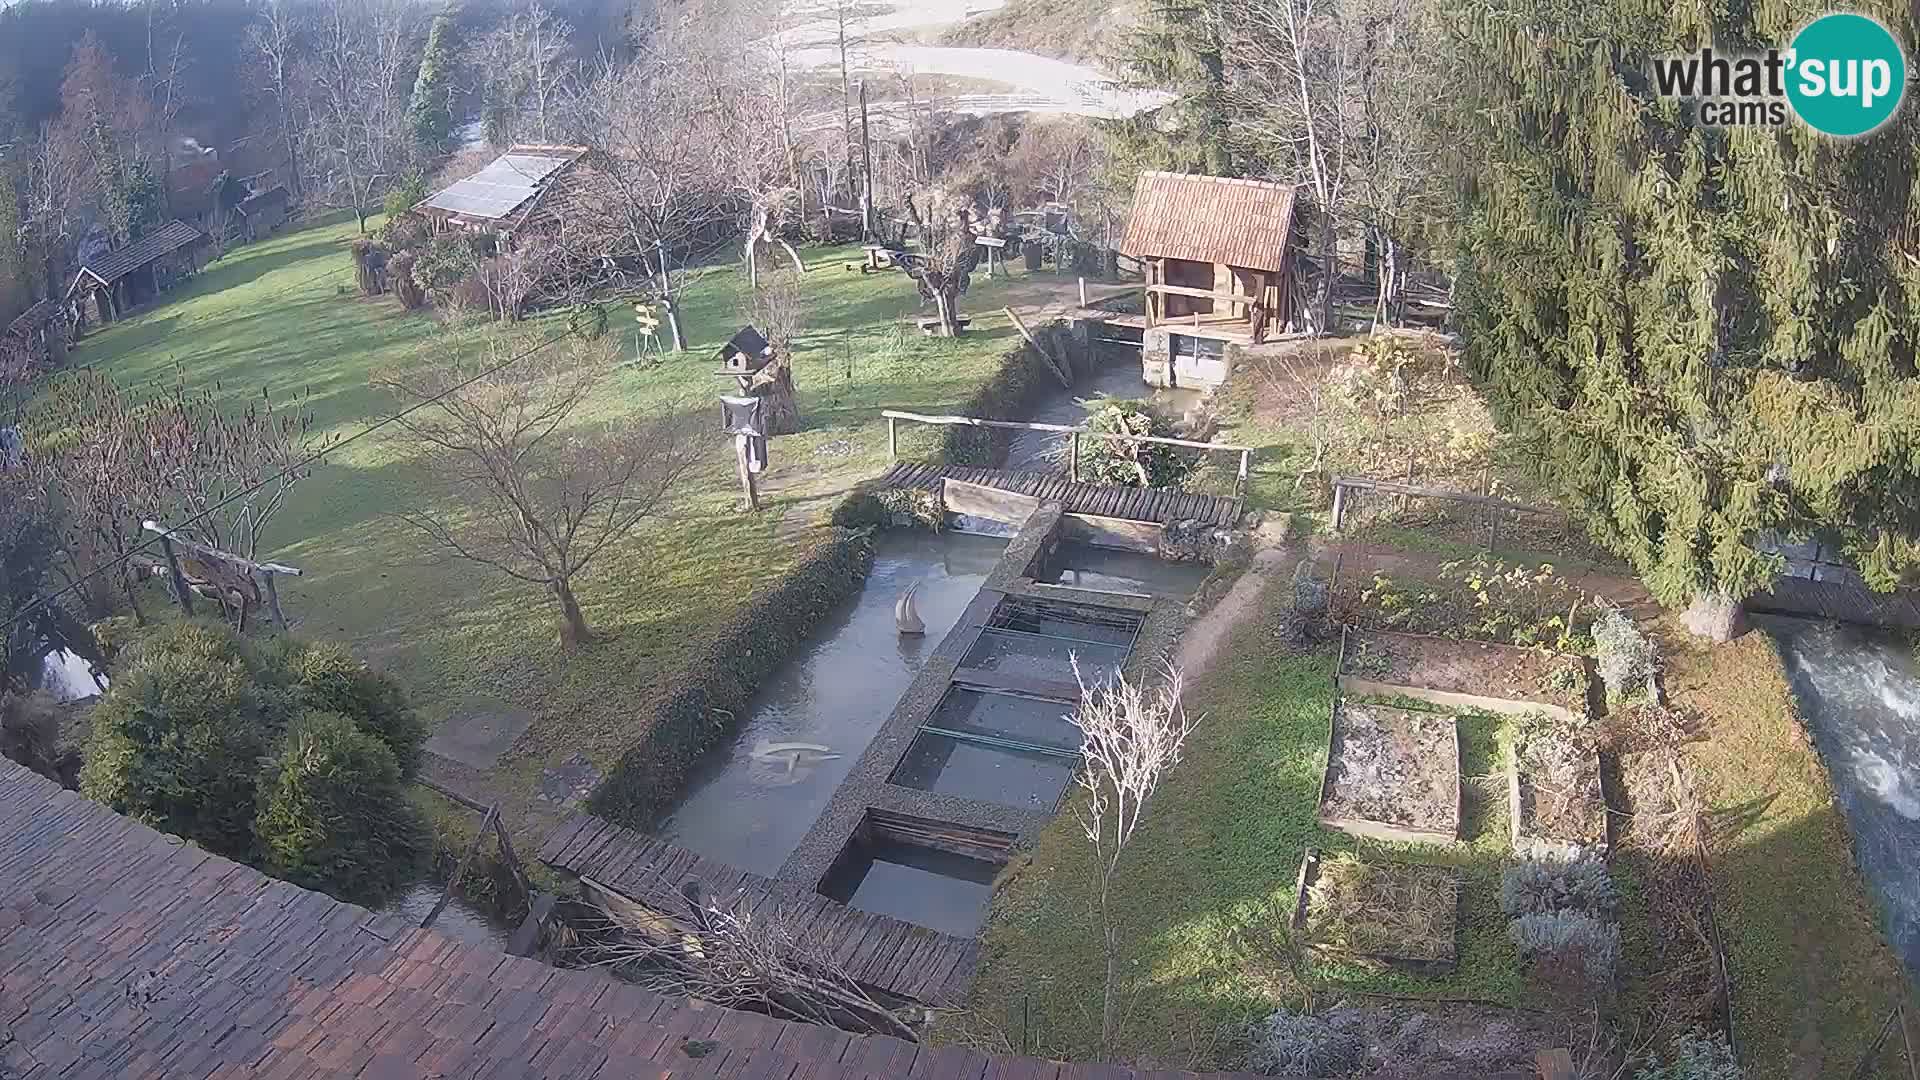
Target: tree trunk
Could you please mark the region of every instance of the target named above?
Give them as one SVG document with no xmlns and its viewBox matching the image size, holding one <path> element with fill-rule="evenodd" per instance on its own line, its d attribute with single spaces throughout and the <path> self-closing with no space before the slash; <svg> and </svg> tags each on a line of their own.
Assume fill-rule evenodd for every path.
<svg viewBox="0 0 1920 1080">
<path fill-rule="evenodd" d="M 658 274 L 661 299 L 667 318 L 674 350 L 678 352 L 686 352 L 688 347 L 679 316 L 677 304 L 671 293 L 671 287 L 664 245 L 656 240 L 656 252 L 658 259 Z"/>
<path fill-rule="evenodd" d="M 551 587 L 561 608 L 562 620 L 560 631 L 560 643 L 564 649 L 574 649 L 589 643 L 592 639 L 592 634 L 568 582 L 564 580 L 557 580 L 551 583 Z"/>
<path fill-rule="evenodd" d="M 1743 634 L 1748 628 L 1746 615 L 1740 601 L 1724 593 L 1702 590 L 1696 594 L 1691 604 L 1682 615 L 1682 623 L 1690 633 L 1717 643 L 1725 643 Z"/>
<path fill-rule="evenodd" d="M 1322 265 L 1323 283 L 1321 301 L 1321 335 L 1331 335 L 1333 331 L 1334 292 L 1337 275 L 1335 263 L 1335 232 L 1331 213 L 1323 209 L 1320 245 L 1320 258 Z"/>
<path fill-rule="evenodd" d="M 798 409 L 790 361 L 783 355 L 754 376 L 749 392 L 763 401 L 763 414 L 767 436 L 777 436 L 797 433 L 800 429 Z"/>
</svg>

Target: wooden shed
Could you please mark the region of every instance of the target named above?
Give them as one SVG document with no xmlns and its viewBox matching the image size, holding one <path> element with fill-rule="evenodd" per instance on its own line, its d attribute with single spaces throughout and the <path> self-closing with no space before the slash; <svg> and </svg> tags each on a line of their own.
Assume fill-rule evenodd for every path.
<svg viewBox="0 0 1920 1080">
<path fill-rule="evenodd" d="M 156 227 L 124 247 L 96 255 L 83 264 L 66 294 L 68 301 L 93 297 L 102 323 L 109 322 L 159 295 L 185 276 L 197 271 L 203 265 L 209 238 L 203 231 L 182 221 L 175 220 Z"/>
<path fill-rule="evenodd" d="M 253 242 L 271 234 L 288 220 L 290 205 L 290 193 L 284 185 L 277 185 L 264 190 L 253 191 L 235 207 L 246 242 Z"/>
<path fill-rule="evenodd" d="M 1154 171 L 1139 175 L 1120 251 L 1145 265 L 1143 354 L 1151 382 L 1157 365 L 1164 365 L 1166 384 L 1185 382 L 1216 385 L 1225 379 L 1227 345 L 1261 343 L 1270 328 L 1284 327 L 1292 315 L 1296 188 L 1289 184 Z"/>
<path fill-rule="evenodd" d="M 515 145 L 472 176 L 458 181 L 426 198 L 414 209 L 437 229 L 454 229 L 505 236 L 542 225 L 543 211 L 551 209 L 555 194 L 573 180 L 572 174 L 587 148 L 577 146 Z"/>
</svg>

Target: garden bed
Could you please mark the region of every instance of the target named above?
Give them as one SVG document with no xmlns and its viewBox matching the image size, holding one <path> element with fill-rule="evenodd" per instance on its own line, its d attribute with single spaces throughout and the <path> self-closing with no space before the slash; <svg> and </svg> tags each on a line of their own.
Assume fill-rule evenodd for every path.
<svg viewBox="0 0 1920 1080">
<path fill-rule="evenodd" d="M 1369 863 L 1345 854 L 1324 854 L 1310 847 L 1305 853 L 1298 876 L 1292 927 L 1295 940 L 1311 958 L 1428 975 L 1444 975 L 1456 968 L 1461 876 L 1450 868 L 1394 863 Z"/>
<path fill-rule="evenodd" d="M 1508 781 L 1512 840 L 1516 850 L 1532 849 L 1568 853 L 1579 851 L 1605 851 L 1609 844 L 1608 818 L 1599 757 L 1595 749 L 1560 737 L 1541 735 L 1526 739 L 1508 759 Z"/>
<path fill-rule="evenodd" d="M 1396 842 L 1453 843 L 1459 839 L 1461 820 L 1460 750 L 1457 723 L 1451 715 L 1341 699 L 1334 706 L 1326 771 L 1322 782 L 1318 816 L 1322 825 L 1354 836 Z"/>
<path fill-rule="evenodd" d="M 1343 634 L 1340 671 L 1340 687 L 1352 694 L 1404 695 L 1445 705 L 1512 714 L 1541 712 L 1563 722 L 1587 711 L 1588 663 L 1584 657 L 1531 648 L 1416 634 L 1348 629 Z"/>
</svg>

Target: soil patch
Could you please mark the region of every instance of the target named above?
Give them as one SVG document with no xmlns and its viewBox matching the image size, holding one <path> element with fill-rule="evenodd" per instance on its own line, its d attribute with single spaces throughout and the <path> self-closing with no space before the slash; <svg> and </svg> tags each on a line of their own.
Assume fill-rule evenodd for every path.
<svg viewBox="0 0 1920 1080">
<path fill-rule="evenodd" d="M 1555 849 L 1605 849 L 1608 843 L 1608 819 L 1598 754 L 1593 749 L 1563 736 L 1541 735 L 1524 740 L 1509 762 L 1508 774 L 1513 843 L 1517 850 L 1527 846 Z"/>
<path fill-rule="evenodd" d="M 1452 842 L 1459 838 L 1461 816 L 1459 742 L 1456 719 L 1449 715 L 1343 700 L 1334 709 L 1330 750 L 1319 813 L 1322 825 L 1357 836 L 1392 841 Z"/>
<path fill-rule="evenodd" d="M 1575 715 L 1587 711 L 1588 670 L 1585 658 L 1537 649 L 1423 635 L 1373 631 L 1348 631 L 1342 659 L 1341 675 L 1369 682 L 1424 689 L 1525 704 L 1550 704 Z"/>
<path fill-rule="evenodd" d="M 1345 854 L 1324 854 L 1309 848 L 1303 860 L 1293 922 L 1295 933 L 1307 952 L 1332 960 L 1356 961 L 1426 974 L 1443 974 L 1455 965 L 1461 875 L 1448 868 L 1407 864 L 1366 862 Z"/>
</svg>

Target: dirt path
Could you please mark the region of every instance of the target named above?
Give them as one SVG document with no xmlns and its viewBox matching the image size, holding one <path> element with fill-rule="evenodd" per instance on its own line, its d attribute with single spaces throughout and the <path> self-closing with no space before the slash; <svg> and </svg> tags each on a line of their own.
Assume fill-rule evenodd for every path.
<svg viewBox="0 0 1920 1080">
<path fill-rule="evenodd" d="M 1182 637 L 1175 659 L 1176 667 L 1190 683 L 1204 675 L 1237 628 L 1259 614 L 1261 597 L 1270 585 L 1288 580 L 1292 569 L 1305 552 L 1299 545 L 1285 545 L 1257 550 L 1248 569 L 1242 574 L 1225 596 L 1190 626 Z"/>
</svg>

